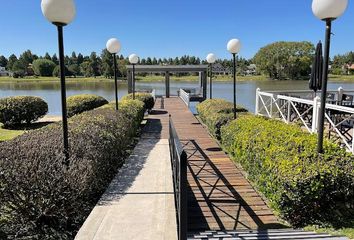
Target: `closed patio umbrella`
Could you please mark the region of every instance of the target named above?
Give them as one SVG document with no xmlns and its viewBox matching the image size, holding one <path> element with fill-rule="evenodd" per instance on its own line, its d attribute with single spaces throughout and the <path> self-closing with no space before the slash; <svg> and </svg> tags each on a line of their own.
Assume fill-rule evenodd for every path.
<svg viewBox="0 0 354 240">
<path fill-rule="evenodd" d="M 311 77 L 309 83 L 309 88 L 316 92 L 316 91 L 321 89 L 322 83 L 323 62 L 322 45 L 321 40 L 317 45 L 316 50 L 315 57 L 312 66 Z"/>
</svg>

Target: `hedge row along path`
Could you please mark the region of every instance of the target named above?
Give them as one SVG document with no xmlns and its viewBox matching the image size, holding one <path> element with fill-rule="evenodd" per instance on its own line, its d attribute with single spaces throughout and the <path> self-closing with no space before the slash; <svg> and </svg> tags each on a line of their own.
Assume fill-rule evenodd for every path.
<svg viewBox="0 0 354 240">
<path fill-rule="evenodd" d="M 171 114 L 174 124 L 180 139 L 188 156 L 188 182 L 189 186 L 188 201 L 188 228 L 189 232 L 194 232 L 204 230 L 224 230 L 247 229 L 266 229 L 283 227 L 274 215 L 272 211 L 231 160 L 221 149 L 187 107 L 179 98 L 166 98 L 164 101 L 164 110 L 167 114 Z M 162 125 L 162 129 L 168 129 L 168 121 L 161 121 Z M 154 107 L 159 108 L 161 104 L 158 99 Z"/>
</svg>

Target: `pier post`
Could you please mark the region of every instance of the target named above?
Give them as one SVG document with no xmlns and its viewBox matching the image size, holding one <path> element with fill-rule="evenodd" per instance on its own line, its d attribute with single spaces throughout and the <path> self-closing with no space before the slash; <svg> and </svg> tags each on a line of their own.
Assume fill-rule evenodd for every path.
<svg viewBox="0 0 354 240">
<path fill-rule="evenodd" d="M 340 103 L 343 99 L 343 95 L 344 91 L 342 87 L 339 87 L 338 90 L 338 97 L 337 99 Z"/>
<path fill-rule="evenodd" d="M 259 113 L 259 96 L 260 88 L 257 88 L 256 91 L 256 96 L 255 111 L 255 115 L 258 115 Z"/>
<path fill-rule="evenodd" d="M 312 125 L 312 133 L 317 133 L 318 129 L 318 125 L 319 115 L 320 111 L 319 113 L 319 107 L 320 99 L 319 97 L 315 97 L 314 99 L 313 108 Z"/>
<path fill-rule="evenodd" d="M 170 75 L 168 71 L 166 72 L 165 73 L 165 80 L 166 94 L 166 98 L 169 98 L 170 96 Z"/>
<path fill-rule="evenodd" d="M 127 71 L 127 75 L 128 89 L 128 94 L 132 93 L 132 74 L 131 70 L 128 69 Z"/>
<path fill-rule="evenodd" d="M 203 72 L 202 73 L 202 82 L 203 96 L 203 100 L 206 100 L 207 98 L 207 72 L 205 71 Z"/>
</svg>

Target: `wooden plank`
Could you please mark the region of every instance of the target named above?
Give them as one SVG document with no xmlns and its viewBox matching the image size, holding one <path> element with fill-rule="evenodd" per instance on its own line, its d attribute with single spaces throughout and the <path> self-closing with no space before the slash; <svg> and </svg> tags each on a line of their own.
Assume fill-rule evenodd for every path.
<svg viewBox="0 0 354 240">
<path fill-rule="evenodd" d="M 153 126 L 161 124 L 161 131 L 160 136 L 165 137 L 168 132 L 168 115 L 171 114 L 177 133 L 180 138 L 188 157 L 188 165 L 187 178 L 189 187 L 188 194 L 189 231 L 210 230 L 223 230 L 246 229 L 252 228 L 256 229 L 279 228 L 280 224 L 270 208 L 266 204 L 262 197 L 258 194 L 245 177 L 242 172 L 222 150 L 215 140 L 211 137 L 206 129 L 198 121 L 195 117 L 180 99 L 176 97 L 172 97 L 164 100 L 164 110 L 160 109 L 160 103 L 157 99 L 156 110 L 161 114 L 153 114 L 148 117 L 148 128 L 152 134 L 157 134 Z"/>
</svg>

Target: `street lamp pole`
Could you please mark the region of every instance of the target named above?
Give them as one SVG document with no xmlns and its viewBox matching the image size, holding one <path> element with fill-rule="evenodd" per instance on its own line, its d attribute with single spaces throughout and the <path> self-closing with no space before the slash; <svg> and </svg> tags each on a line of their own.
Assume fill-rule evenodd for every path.
<svg viewBox="0 0 354 240">
<path fill-rule="evenodd" d="M 210 82 L 209 80 L 210 86 L 210 91 L 209 89 L 210 93 L 210 99 L 212 99 L 212 82 L 213 78 L 212 80 L 213 75 L 212 77 L 213 71 L 212 70 L 213 64 L 211 63 L 209 64 L 210 72 Z"/>
<path fill-rule="evenodd" d="M 117 64 L 116 55 L 114 52 L 113 56 L 114 66 L 114 70 L 115 86 L 115 103 L 116 111 L 118 111 L 118 90 L 117 75 Z"/>
<path fill-rule="evenodd" d="M 114 71 L 115 87 L 115 108 L 117 112 L 119 107 L 118 102 L 118 86 L 117 79 L 118 75 L 117 73 L 118 71 L 116 55 L 120 51 L 121 47 L 121 45 L 119 41 L 115 38 L 112 38 L 107 41 L 106 46 L 107 51 L 112 54 L 113 58 Z"/>
<path fill-rule="evenodd" d="M 134 54 L 131 54 L 129 57 L 129 61 L 132 65 L 133 67 L 132 76 L 133 74 L 132 79 L 133 82 L 132 83 L 133 96 L 133 99 L 135 99 L 135 65 L 139 62 L 139 58 L 138 55 Z"/>
<path fill-rule="evenodd" d="M 318 153 L 323 153 L 323 146 L 324 126 L 325 114 L 325 110 L 327 87 L 329 59 L 330 46 L 331 36 L 331 30 L 332 20 L 328 19 L 326 22 L 325 46 L 325 47 L 323 63 L 325 65 L 323 66 L 321 96 L 320 112 L 319 119 L 318 139 L 318 143 L 317 147 Z"/>
<path fill-rule="evenodd" d="M 68 167 L 70 163 L 69 160 L 69 151 L 68 128 L 67 116 L 66 95 L 65 73 L 64 52 L 63 27 L 69 24 L 74 19 L 76 14 L 76 10 L 75 5 L 73 0 L 41 0 L 41 8 L 42 12 L 46 19 L 57 27 L 58 35 L 59 58 L 60 72 L 61 94 L 62 113 L 63 135 L 63 151 L 65 159 L 64 159 L 63 163 Z"/>
<path fill-rule="evenodd" d="M 227 46 L 227 50 L 233 55 L 233 102 L 234 108 L 233 106 L 234 119 L 236 119 L 236 80 L 236 54 L 240 51 L 241 47 L 241 43 L 240 40 L 236 39 L 232 39 L 228 42 Z"/>
<path fill-rule="evenodd" d="M 323 67 L 322 78 L 321 100 L 318 127 L 318 138 L 317 149 L 318 153 L 323 153 L 323 139 L 324 133 L 325 111 L 327 91 L 327 86 L 329 63 L 329 55 L 330 51 L 331 35 L 332 21 L 333 21 L 343 14 L 346 9 L 348 4 L 348 0 L 313 0 L 312 5 L 312 10 L 315 16 L 326 23 L 325 44 Z"/>
<path fill-rule="evenodd" d="M 209 64 L 210 79 L 209 83 L 210 81 L 210 99 L 212 99 L 212 78 L 213 72 L 212 67 L 213 69 L 213 62 L 214 64 L 216 60 L 216 56 L 212 53 L 211 53 L 207 55 L 206 59 Z"/>
<path fill-rule="evenodd" d="M 133 91 L 133 100 L 135 100 L 135 64 L 131 64 L 133 65 L 133 72 L 132 70 L 133 78 L 133 85 L 132 83 Z"/>
<path fill-rule="evenodd" d="M 60 72 L 61 94 L 62 113 L 63 133 L 63 138 L 64 150 L 65 160 L 64 162 L 68 167 L 69 163 L 69 150 L 68 131 L 67 114 L 66 93 L 65 72 L 64 53 L 63 32 L 63 25 L 59 24 L 57 26 L 58 34 L 59 56 Z"/>
<path fill-rule="evenodd" d="M 236 119 L 236 53 L 231 54 L 233 55 L 233 107 L 234 119 Z"/>
</svg>

